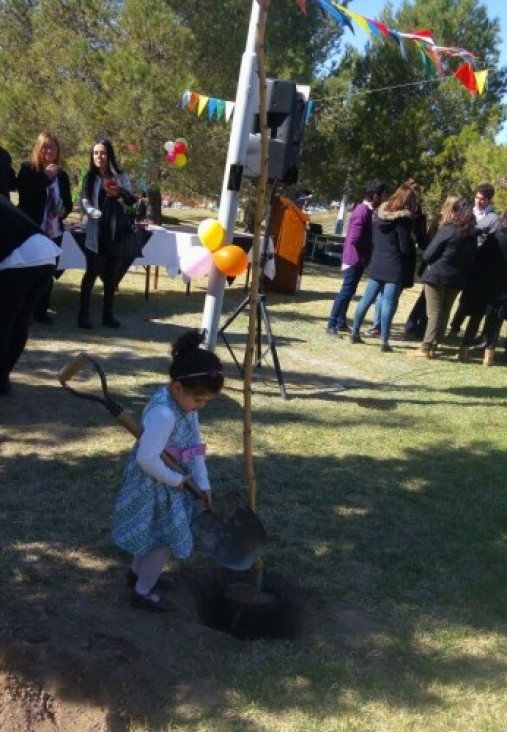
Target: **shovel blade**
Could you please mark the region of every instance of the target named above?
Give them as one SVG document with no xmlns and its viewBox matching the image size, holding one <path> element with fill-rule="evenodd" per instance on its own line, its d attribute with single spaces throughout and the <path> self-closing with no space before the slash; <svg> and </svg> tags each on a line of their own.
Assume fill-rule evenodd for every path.
<svg viewBox="0 0 507 732">
<path fill-rule="evenodd" d="M 255 514 L 249 508 L 237 508 L 226 522 L 209 511 L 203 511 L 191 524 L 192 534 L 202 548 L 212 556 L 223 566 L 230 569 L 241 571 L 248 569 L 260 555 L 265 543 L 266 537 L 264 528 Z"/>
</svg>

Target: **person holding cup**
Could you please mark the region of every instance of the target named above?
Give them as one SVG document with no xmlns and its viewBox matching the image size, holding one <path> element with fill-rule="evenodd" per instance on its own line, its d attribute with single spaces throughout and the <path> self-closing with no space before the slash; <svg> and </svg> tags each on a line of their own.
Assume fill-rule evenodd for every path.
<svg viewBox="0 0 507 732">
<path fill-rule="evenodd" d="M 18 207 L 35 222 L 56 245 L 61 246 L 63 234 L 63 221 L 71 212 L 73 207 L 69 177 L 62 167 L 60 160 L 60 145 L 56 136 L 49 131 L 42 131 L 37 138 L 28 160 L 21 165 L 17 178 L 17 187 L 19 195 Z M 53 277 L 48 282 L 47 290 L 43 293 L 35 309 L 33 316 L 34 320 L 41 323 L 50 324 L 52 321 L 48 311 L 53 284 Z"/>
<path fill-rule="evenodd" d="M 90 317 L 90 304 L 93 287 L 98 276 L 102 278 L 104 287 L 102 321 L 103 326 L 111 328 L 120 328 L 120 323 L 115 317 L 113 311 L 114 299 L 122 263 L 122 254 L 118 244 L 120 224 L 125 218 L 125 208 L 134 205 L 136 201 L 128 175 L 121 170 L 117 162 L 112 144 L 109 139 L 97 139 L 93 145 L 90 153 L 89 168 L 84 178 L 80 198 L 81 208 L 87 216 L 85 243 L 86 270 L 81 283 L 80 304 L 78 316 L 78 327 L 88 329 L 94 327 Z"/>
</svg>

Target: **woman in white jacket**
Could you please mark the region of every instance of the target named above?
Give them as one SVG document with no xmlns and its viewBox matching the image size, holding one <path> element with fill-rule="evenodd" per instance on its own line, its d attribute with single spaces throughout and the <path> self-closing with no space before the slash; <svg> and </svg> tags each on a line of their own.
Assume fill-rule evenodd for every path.
<svg viewBox="0 0 507 732">
<path fill-rule="evenodd" d="M 83 180 L 81 195 L 81 208 L 87 216 L 86 235 L 85 239 L 86 271 L 81 283 L 80 305 L 78 316 L 78 327 L 88 329 L 93 327 L 89 314 L 92 289 L 98 276 L 102 277 L 104 288 L 102 323 L 104 327 L 118 328 L 120 324 L 113 314 L 113 305 L 122 259 L 119 225 L 120 213 L 124 219 L 124 208 L 134 205 L 136 199 L 132 194 L 130 179 L 118 166 L 111 142 L 107 139 L 101 139 L 94 142 L 90 155 L 89 169 Z"/>
</svg>

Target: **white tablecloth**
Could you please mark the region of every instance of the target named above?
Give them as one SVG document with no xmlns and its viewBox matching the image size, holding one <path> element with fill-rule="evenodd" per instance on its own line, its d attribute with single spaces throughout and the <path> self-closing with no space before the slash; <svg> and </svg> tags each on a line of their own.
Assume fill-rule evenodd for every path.
<svg viewBox="0 0 507 732">
<path fill-rule="evenodd" d="M 144 247 L 142 256 L 134 260 L 133 265 L 156 265 L 165 267 L 169 276 L 174 277 L 178 275 L 180 269 L 179 264 L 182 253 L 191 246 L 201 246 L 197 234 L 187 233 L 169 230 L 159 226 L 151 225 L 146 229 L 153 233 Z M 58 270 L 77 269 L 85 269 L 86 265 L 85 258 L 71 231 L 65 231 L 62 242 L 62 252 L 58 265 Z"/>
</svg>

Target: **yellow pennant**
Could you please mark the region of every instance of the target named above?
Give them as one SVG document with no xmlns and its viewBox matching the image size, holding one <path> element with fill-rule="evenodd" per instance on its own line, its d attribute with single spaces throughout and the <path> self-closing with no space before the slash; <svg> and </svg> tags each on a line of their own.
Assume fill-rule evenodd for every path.
<svg viewBox="0 0 507 732">
<path fill-rule="evenodd" d="M 482 95 L 486 86 L 488 74 L 488 70 L 484 70 L 480 71 L 474 72 L 476 83 L 478 94 Z"/>
<path fill-rule="evenodd" d="M 207 96 L 201 95 L 199 96 L 198 111 L 198 116 L 201 116 L 202 113 L 206 107 L 207 103 L 208 103 L 209 97 Z"/>
</svg>

